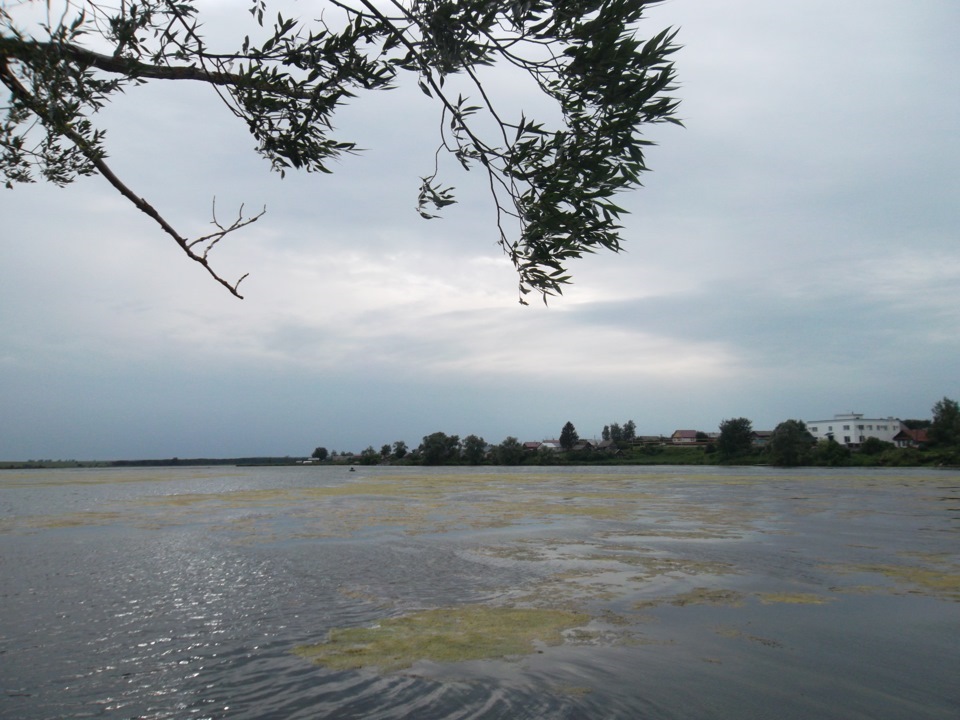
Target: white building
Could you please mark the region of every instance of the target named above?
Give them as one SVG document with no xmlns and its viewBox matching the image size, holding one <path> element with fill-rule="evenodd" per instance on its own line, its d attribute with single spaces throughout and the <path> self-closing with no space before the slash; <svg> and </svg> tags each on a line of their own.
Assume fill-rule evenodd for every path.
<svg viewBox="0 0 960 720">
<path fill-rule="evenodd" d="M 831 438 L 842 445 L 851 446 L 858 446 L 868 438 L 873 437 L 886 442 L 893 442 L 893 438 L 900 432 L 903 426 L 900 420 L 892 417 L 884 418 L 866 418 L 860 413 L 852 413 L 837 414 L 830 420 L 812 420 L 804 421 L 808 431 L 819 441 Z"/>
</svg>

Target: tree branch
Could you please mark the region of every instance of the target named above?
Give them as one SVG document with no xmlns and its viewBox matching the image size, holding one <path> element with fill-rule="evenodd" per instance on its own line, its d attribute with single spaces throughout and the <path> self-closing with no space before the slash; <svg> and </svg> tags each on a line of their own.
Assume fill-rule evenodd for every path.
<svg viewBox="0 0 960 720">
<path fill-rule="evenodd" d="M 239 285 L 247 275 L 232 283 L 223 278 L 212 268 L 207 259 L 208 251 L 226 234 L 254 222 L 262 216 L 263 212 L 242 222 L 235 222 L 232 226 L 210 236 L 215 239 L 209 243 L 202 254 L 197 254 L 192 247 L 208 238 L 191 241 L 181 236 L 163 216 L 148 202 L 134 193 L 126 184 L 121 181 L 103 159 L 102 155 L 88 143 L 86 139 L 66 123 L 59 123 L 48 115 L 45 110 L 10 71 L 6 58 L 0 55 L 0 81 L 52 131 L 70 140 L 112 186 L 140 210 L 156 222 L 181 247 L 188 257 L 202 265 L 213 278 L 239 299 L 243 299 L 238 290 Z"/>
<path fill-rule="evenodd" d="M 222 71 L 212 71 L 203 67 L 191 66 L 158 65 L 142 62 L 131 58 L 106 55 L 72 44 L 21 40 L 0 36 L 0 58 L 14 59 L 28 63 L 37 56 L 53 54 L 62 54 L 78 64 L 87 67 L 93 67 L 104 72 L 135 79 L 140 78 L 160 80 L 190 80 L 203 82 L 217 86 L 259 89 L 269 89 L 271 93 L 296 99 L 311 99 L 315 94 L 314 90 L 305 90 L 298 86 L 266 84 L 240 74 Z M 255 60 L 248 56 L 239 56 L 235 59 Z"/>
</svg>

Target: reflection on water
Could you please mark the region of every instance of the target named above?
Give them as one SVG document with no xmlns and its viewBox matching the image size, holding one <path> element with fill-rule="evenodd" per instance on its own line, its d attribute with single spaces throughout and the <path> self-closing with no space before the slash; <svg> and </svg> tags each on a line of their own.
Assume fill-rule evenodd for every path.
<svg viewBox="0 0 960 720">
<path fill-rule="evenodd" d="M 539 468 L 527 470 L 375 468 L 355 473 L 325 468 L 32 471 L 0 473 L 0 718 L 872 718 L 955 718 L 960 696 L 955 678 L 960 662 L 960 474 L 934 471 L 783 471 L 703 468 Z M 519 646 L 493 632 L 509 607 L 565 620 L 560 636 Z M 355 638 L 359 669 L 340 670 L 313 663 L 296 652 L 336 637 Z M 482 653 L 455 625 L 432 622 L 470 611 L 471 631 L 486 635 Z M 378 635 L 403 626 L 416 631 L 388 644 Z"/>
</svg>

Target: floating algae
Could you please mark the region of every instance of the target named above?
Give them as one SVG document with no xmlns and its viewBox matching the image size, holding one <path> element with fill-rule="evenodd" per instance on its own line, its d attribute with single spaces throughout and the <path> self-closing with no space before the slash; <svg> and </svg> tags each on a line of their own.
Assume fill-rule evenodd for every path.
<svg viewBox="0 0 960 720">
<path fill-rule="evenodd" d="M 763 604 L 775 604 L 779 603 L 788 604 L 813 604 L 817 605 L 829 603 L 831 599 L 814 593 L 796 593 L 779 592 L 775 593 L 755 593 Z"/>
<path fill-rule="evenodd" d="M 116 522 L 122 517 L 120 513 L 107 511 L 84 511 L 66 513 L 58 515 L 39 515 L 16 518 L 0 523 L 0 532 L 25 531 L 30 531 L 100 526 Z"/>
<path fill-rule="evenodd" d="M 433 609 L 384 620 L 373 627 L 334 629 L 325 643 L 300 646 L 294 649 L 295 654 L 332 669 L 345 670 L 373 666 L 383 671 L 393 671 L 409 667 L 421 659 L 448 663 L 529 654 L 535 651 L 535 644 L 556 645 L 563 641 L 563 631 L 587 623 L 588 616 L 580 613 L 558 610 L 471 605 L 459 607 Z"/>
<path fill-rule="evenodd" d="M 877 573 L 890 577 L 899 583 L 912 585 L 927 593 L 937 596 L 944 596 L 960 601 L 960 574 L 956 573 L 911 566 L 891 565 L 867 565 L 854 568 L 859 571 Z"/>
<path fill-rule="evenodd" d="M 940 568 L 914 565 L 874 564 L 832 564 L 826 567 L 837 573 L 868 573 L 881 575 L 893 580 L 899 585 L 909 587 L 907 592 L 960 601 L 960 568 L 956 563 L 939 562 Z M 927 561 L 949 556 L 939 554 L 926 556 Z M 877 587 L 876 591 L 883 592 L 884 588 Z"/>
<path fill-rule="evenodd" d="M 713 630 L 718 635 L 722 637 L 729 638 L 742 639 L 768 647 L 775 648 L 782 648 L 783 644 L 776 640 L 746 633 L 737 628 L 725 626 L 719 626 Z"/>
<path fill-rule="evenodd" d="M 685 593 L 672 596 L 636 602 L 635 607 L 639 609 L 668 604 L 681 607 L 691 605 L 707 605 L 739 607 L 743 605 L 743 593 L 730 589 L 698 587 Z"/>
</svg>

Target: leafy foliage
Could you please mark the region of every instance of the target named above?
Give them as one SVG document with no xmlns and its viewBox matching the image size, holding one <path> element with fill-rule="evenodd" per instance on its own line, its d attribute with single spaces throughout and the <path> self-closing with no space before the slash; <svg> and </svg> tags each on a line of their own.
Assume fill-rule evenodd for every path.
<svg viewBox="0 0 960 720">
<path fill-rule="evenodd" d="M 524 460 L 525 451 L 523 445 L 516 437 L 508 436 L 495 448 L 494 455 L 498 464 L 505 465 L 520 465 Z"/>
<path fill-rule="evenodd" d="M 848 464 L 851 458 L 851 450 L 831 437 L 816 443 L 809 457 L 801 456 L 815 465 L 832 466 L 840 466 Z M 877 438 L 868 438 L 860 450 L 865 455 L 874 455 L 875 444 L 870 442 Z M 882 446 L 894 447 L 889 443 L 881 443 Z M 881 446 L 881 452 L 885 449 Z"/>
<path fill-rule="evenodd" d="M 0 80 L 10 95 L 0 127 L 0 172 L 6 185 L 43 180 L 63 186 L 81 175 L 100 173 L 237 297 L 239 282 L 226 282 L 208 265 L 208 253 L 226 235 L 260 218 L 242 216 L 207 236 L 191 239 L 178 233 L 162 214 L 121 181 L 107 166 L 106 132 L 94 123 L 96 113 L 117 94 L 137 84 L 159 80 L 202 82 L 216 91 L 230 112 L 246 124 L 261 153 L 281 175 L 290 169 L 329 173 L 332 160 L 357 151 L 355 144 L 332 136 L 336 108 L 363 91 L 390 89 L 410 75 L 439 108 L 440 136 L 431 171 L 421 178 L 417 211 L 427 219 L 455 201 L 453 190 L 439 179 L 441 154 L 447 153 L 465 169 L 478 168 L 486 174 L 496 215 L 497 241 L 517 269 L 521 302 L 527 293 L 558 294 L 569 280 L 567 261 L 601 249 L 619 251 L 622 209 L 614 196 L 639 186 L 649 142 L 640 132 L 649 123 L 676 123 L 677 100 L 670 96 L 674 83 L 675 32 L 667 29 L 644 41 L 636 36 L 644 11 L 661 0 L 574 0 L 509 2 L 433 0 L 379 3 L 368 0 L 330 0 L 319 20 L 269 15 L 267 0 L 247 0 L 252 31 L 233 47 L 215 49 L 204 36 L 199 0 L 132 0 L 108 5 L 94 0 L 0 1 Z M 497 64 L 517 71 L 558 110 L 552 125 L 520 114 L 511 117 L 494 103 L 490 68 Z"/>
<path fill-rule="evenodd" d="M 628 443 L 636 439 L 636 425 L 633 420 L 629 420 L 621 426 L 620 424 L 615 422 L 604 426 L 601 435 L 602 439 L 606 441 L 612 441 L 616 443 Z"/>
<path fill-rule="evenodd" d="M 895 448 L 894 443 L 881 440 L 879 438 L 870 436 L 866 438 L 860 446 L 859 452 L 866 455 L 878 455 L 884 452 Z"/>
<path fill-rule="evenodd" d="M 363 465 L 373 465 L 378 464 L 381 460 L 381 454 L 371 446 L 369 446 L 363 450 L 360 455 L 360 463 Z"/>
<path fill-rule="evenodd" d="M 743 417 L 722 420 L 719 426 L 720 432 L 717 442 L 717 450 L 723 459 L 730 459 L 751 451 L 753 444 L 753 432 L 751 420 Z"/>
<path fill-rule="evenodd" d="M 462 451 L 463 459 L 471 465 L 477 465 L 483 462 L 486 455 L 487 443 L 483 438 L 473 434 L 465 437 L 462 444 Z"/>
<path fill-rule="evenodd" d="M 790 419 L 780 423 L 775 429 L 767 446 L 771 461 L 774 465 L 783 466 L 796 466 L 804 464 L 808 461 L 810 452 L 814 439 L 807 429 L 803 421 Z"/>
<path fill-rule="evenodd" d="M 619 423 L 614 422 L 609 426 L 608 435 L 607 439 L 611 440 L 614 442 L 621 442 L 623 439 L 623 430 Z"/>
<path fill-rule="evenodd" d="M 460 449 L 460 440 L 458 435 L 449 436 L 442 432 L 436 432 L 424 437 L 419 448 L 423 464 L 428 465 L 438 465 L 450 462 L 454 462 L 459 459 Z"/>
<path fill-rule="evenodd" d="M 960 404 L 956 401 L 946 397 L 936 402 L 932 409 L 933 418 L 929 430 L 929 436 L 932 443 L 939 447 L 960 446 Z"/>
</svg>

